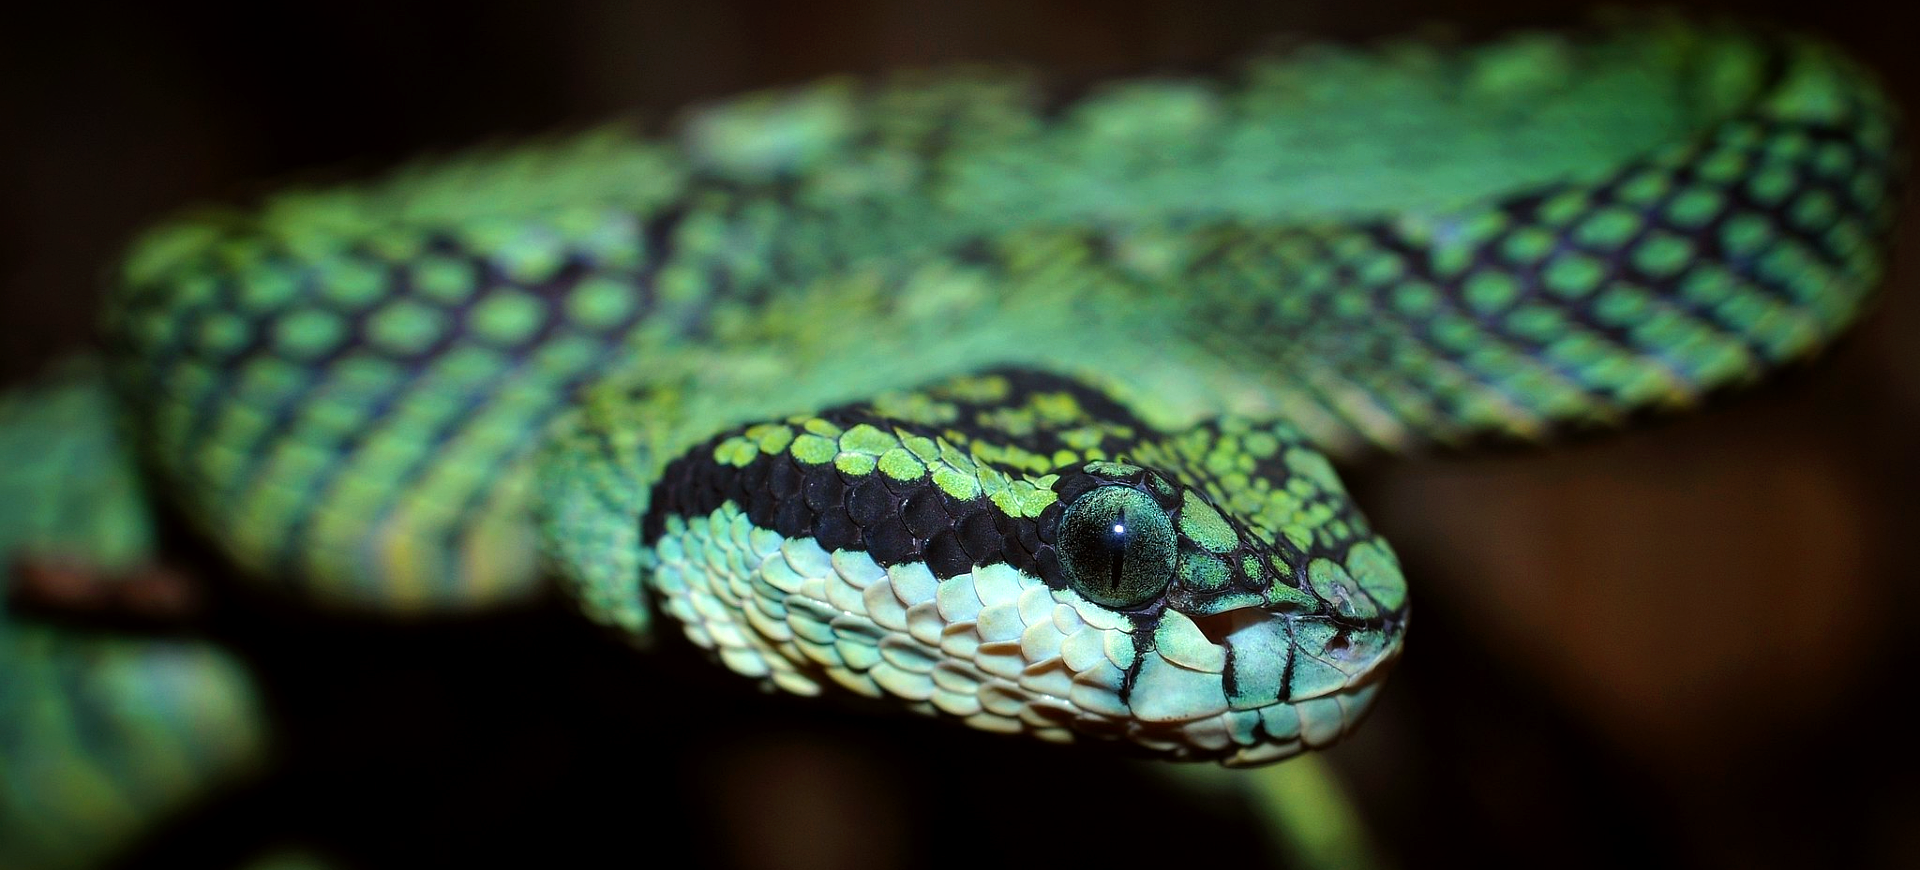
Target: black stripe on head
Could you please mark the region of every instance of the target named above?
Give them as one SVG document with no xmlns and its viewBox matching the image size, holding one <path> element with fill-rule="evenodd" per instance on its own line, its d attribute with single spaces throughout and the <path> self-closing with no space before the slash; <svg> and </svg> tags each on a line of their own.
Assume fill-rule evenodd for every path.
<svg viewBox="0 0 1920 870">
<path fill-rule="evenodd" d="M 724 463 L 715 458 L 722 444 L 753 427 L 739 427 L 716 436 L 669 463 L 653 491 L 648 514 L 642 520 L 642 541 L 652 545 L 663 533 L 667 516 L 700 517 L 730 502 L 742 508 L 751 522 L 787 537 L 812 537 L 825 550 L 864 551 L 882 566 L 923 561 L 938 579 L 964 574 L 976 566 L 1002 562 L 1055 583 L 1060 573 L 1046 529 L 1059 515 L 1051 508 L 1038 519 L 1009 516 L 984 495 L 960 499 L 936 484 L 929 473 L 904 481 L 873 467 L 859 474 L 842 470 L 833 462 L 801 461 L 789 445 L 775 452 L 761 451 L 745 464 Z M 1011 447 L 1045 457 L 1070 448 L 1069 434 L 1095 425 L 1106 433 L 1099 446 L 1107 453 L 1124 453 L 1134 438 L 1152 432 L 1131 412 L 1084 384 L 1049 373 L 1008 369 L 961 378 L 911 394 L 895 395 L 783 421 L 798 433 L 808 420 L 820 419 L 842 433 L 864 424 L 891 434 L 939 439 L 966 453 L 973 445 Z M 905 419 L 882 410 L 938 406 L 923 419 Z M 1072 414 L 1022 414 L 1037 404 L 1074 410 Z"/>
</svg>

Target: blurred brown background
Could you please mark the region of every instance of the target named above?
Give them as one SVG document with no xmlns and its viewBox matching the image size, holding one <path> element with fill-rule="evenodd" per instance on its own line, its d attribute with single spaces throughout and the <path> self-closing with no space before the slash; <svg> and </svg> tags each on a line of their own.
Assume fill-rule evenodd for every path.
<svg viewBox="0 0 1920 870">
<path fill-rule="evenodd" d="M 1920 866 L 1920 764 L 1905 703 L 1920 671 L 1914 538 L 1920 420 L 1920 220 L 1907 220 L 1879 310 L 1825 360 L 1704 415 L 1554 451 L 1453 459 L 1362 471 L 1355 488 L 1409 563 L 1419 613 L 1407 657 L 1372 724 L 1332 755 L 1351 779 L 1385 856 L 1411 866 L 1458 858 L 1546 863 Z M 1576 12 L 1517 2 L 1052 2 L 616 3 L 471 3 L 422 6 L 351 0 L 293 7 L 51 4 L 0 25 L 0 376 L 8 384 L 86 340 L 104 275 L 131 232 L 184 205 L 241 198 L 290 180 L 359 176 L 427 151 L 581 126 L 622 113 L 662 116 L 689 102 L 823 75 L 979 59 L 1030 62 L 1073 82 L 1119 73 L 1205 66 L 1285 31 L 1361 40 L 1443 22 L 1468 32 L 1573 20 Z M 720 798 L 778 816 L 787 782 L 827 827 L 910 812 L 858 788 L 865 781 L 893 782 L 851 748 L 783 753 L 777 741 L 732 758 L 712 779 Z M 1912 14 L 1883 4 L 1847 1 L 1727 7 L 1826 33 L 1880 71 L 1907 106 L 1920 105 Z M 1155 805 L 1116 813 L 1115 835 L 1184 838 L 1206 833 L 1157 827 Z M 834 860 L 882 866 L 926 860 L 890 841 Z M 718 862 L 769 867 L 797 853 L 741 848 Z M 1056 783 L 1060 802 L 1114 800 Z"/>
</svg>

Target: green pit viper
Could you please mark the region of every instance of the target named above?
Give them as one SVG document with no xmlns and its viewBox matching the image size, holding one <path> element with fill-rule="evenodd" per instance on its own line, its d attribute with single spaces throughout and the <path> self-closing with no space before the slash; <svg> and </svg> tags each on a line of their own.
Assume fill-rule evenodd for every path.
<svg viewBox="0 0 1920 870">
<path fill-rule="evenodd" d="M 1729 27 L 1641 21 L 1577 34 L 1521 34 L 1470 47 L 1404 42 L 1366 51 L 1316 46 L 1252 59 L 1221 79 L 1141 78 L 1062 98 L 1023 75 L 987 69 L 828 82 L 699 108 L 660 136 L 617 129 L 407 168 L 372 184 L 279 194 L 253 210 L 195 214 L 147 233 L 124 259 L 106 317 L 104 362 L 10 400 L 0 418 L 7 470 L 5 545 L 16 558 L 69 558 L 112 569 L 149 552 L 148 501 L 178 513 L 246 577 L 308 606 L 402 614 L 469 612 L 511 605 L 558 577 L 589 617 L 644 645 L 683 636 L 738 675 L 798 694 L 860 695 L 991 731 L 1251 766 L 1330 744 L 1355 727 L 1402 649 L 1409 599 L 1395 554 L 1344 493 L 1333 462 L 1614 427 L 1645 411 L 1671 412 L 1815 353 L 1857 316 L 1881 272 L 1899 167 L 1893 109 L 1868 76 L 1817 40 Z M 0 848 L 22 864 L 89 855 L 253 757 L 264 739 L 245 671 L 212 647 L 100 638 L 18 621 L 0 626 Z"/>
</svg>

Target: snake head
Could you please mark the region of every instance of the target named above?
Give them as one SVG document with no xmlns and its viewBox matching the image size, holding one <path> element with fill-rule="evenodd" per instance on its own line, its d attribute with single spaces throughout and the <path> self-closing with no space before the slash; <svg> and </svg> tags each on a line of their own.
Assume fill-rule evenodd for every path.
<svg viewBox="0 0 1920 870">
<path fill-rule="evenodd" d="M 1060 499 L 1036 520 L 1045 545 L 1037 559 L 1040 575 L 1056 596 L 1100 626 L 1101 660 L 1061 644 L 1079 668 L 1071 701 L 1127 722 L 1130 739 L 1175 756 L 1219 757 L 1232 764 L 1255 764 L 1331 743 L 1356 725 L 1400 649 L 1406 616 L 1404 583 L 1391 551 L 1377 539 L 1355 539 L 1366 528 L 1332 478 L 1273 489 L 1271 477 L 1245 476 L 1235 480 L 1249 506 L 1277 497 L 1292 508 L 1294 534 L 1268 534 L 1218 507 L 1191 475 L 1121 462 L 1095 461 L 1061 477 L 1054 487 Z M 1318 475 L 1325 460 L 1295 445 L 1292 460 Z M 1233 437 L 1210 424 L 1200 437 L 1216 445 Z"/>
<path fill-rule="evenodd" d="M 1399 650 L 1406 619 L 1406 594 L 1395 557 L 1354 508 L 1325 459 L 1288 425 L 1211 420 L 1176 434 L 1158 432 L 1097 390 L 1055 375 L 1013 370 L 959 379 L 927 390 L 731 429 L 666 462 L 645 499 L 609 500 L 605 520 L 594 520 L 589 498 L 560 498 L 557 553 L 590 561 L 566 571 L 589 610 L 611 623 L 637 625 L 635 598 L 676 618 L 687 638 L 736 672 L 805 696 L 840 689 L 987 729 L 1058 741 L 1120 744 L 1167 757 L 1258 764 L 1331 743 L 1355 726 Z M 641 558 L 607 558 L 605 552 L 638 541 Z"/>
</svg>

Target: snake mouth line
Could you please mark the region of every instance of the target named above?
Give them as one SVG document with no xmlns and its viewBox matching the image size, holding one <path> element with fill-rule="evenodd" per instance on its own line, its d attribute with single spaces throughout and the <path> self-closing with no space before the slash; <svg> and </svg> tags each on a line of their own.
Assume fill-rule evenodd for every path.
<svg viewBox="0 0 1920 870">
<path fill-rule="evenodd" d="M 1279 615 L 1258 606 L 1248 606 L 1211 614 L 1190 616 L 1203 635 L 1216 646 L 1231 648 L 1231 639 L 1237 632 L 1270 619 L 1279 619 Z"/>
<path fill-rule="evenodd" d="M 1190 617 L 1203 636 L 1212 644 L 1221 648 L 1236 662 L 1254 661 L 1263 652 L 1270 653 L 1275 636 L 1284 637 L 1290 656 L 1309 656 L 1325 662 L 1346 675 L 1345 683 L 1331 693 L 1350 692 L 1382 681 L 1399 655 L 1400 645 L 1394 642 L 1383 645 L 1354 637 L 1356 633 L 1384 631 L 1384 626 L 1359 626 L 1336 634 L 1317 650 L 1303 646 L 1293 627 L 1295 618 L 1292 612 L 1255 605 Z"/>
</svg>

